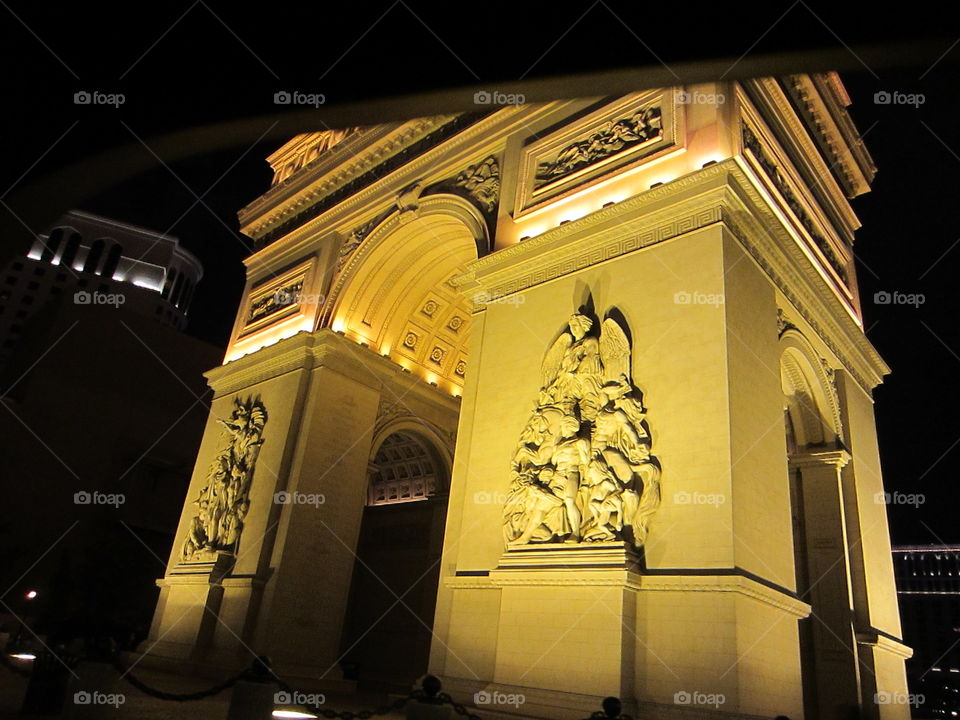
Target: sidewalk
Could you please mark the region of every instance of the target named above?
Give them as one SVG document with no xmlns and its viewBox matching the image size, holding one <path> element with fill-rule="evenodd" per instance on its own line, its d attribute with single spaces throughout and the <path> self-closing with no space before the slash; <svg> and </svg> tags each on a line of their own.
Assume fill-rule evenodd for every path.
<svg viewBox="0 0 960 720">
<path fill-rule="evenodd" d="M 101 708 L 99 715 L 105 719 L 135 718 L 139 720 L 226 720 L 232 689 L 228 689 L 213 697 L 195 701 L 180 702 L 159 700 L 145 694 L 128 683 L 122 681 L 112 692 L 123 694 L 124 701 L 119 707 L 107 706 Z M 26 687 L 26 680 L 0 667 L 0 720 L 23 720 L 42 716 L 27 716 L 18 714 Z M 209 680 L 192 678 L 151 670 L 144 670 L 136 673 L 139 679 L 151 687 L 163 691 L 177 693 L 194 692 L 208 688 L 215 683 Z M 326 699 L 326 707 L 336 711 L 350 711 L 357 712 L 388 704 L 391 700 L 384 695 L 361 694 L 340 696 L 329 695 Z M 384 718 L 399 718 L 405 715 L 401 712 L 378 716 Z"/>
</svg>

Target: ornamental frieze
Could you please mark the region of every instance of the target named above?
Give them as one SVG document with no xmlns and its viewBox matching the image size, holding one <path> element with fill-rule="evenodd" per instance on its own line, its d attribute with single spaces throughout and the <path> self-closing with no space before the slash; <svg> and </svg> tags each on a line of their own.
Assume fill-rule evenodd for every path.
<svg viewBox="0 0 960 720">
<path fill-rule="evenodd" d="M 819 233 L 814 222 L 781 173 L 778 166 L 769 156 L 760 141 L 748 125 L 742 124 L 743 143 L 745 148 L 749 150 L 772 183 L 784 199 L 786 203 L 808 233 L 831 267 L 846 285 L 848 282 L 848 276 L 845 265 L 838 257 L 828 240 Z"/>
<path fill-rule="evenodd" d="M 651 106 L 607 122 L 594 132 L 571 143 L 561 149 L 552 157 L 538 164 L 534 184 L 535 190 L 632 147 L 661 137 L 663 132 L 660 106 Z"/>
</svg>

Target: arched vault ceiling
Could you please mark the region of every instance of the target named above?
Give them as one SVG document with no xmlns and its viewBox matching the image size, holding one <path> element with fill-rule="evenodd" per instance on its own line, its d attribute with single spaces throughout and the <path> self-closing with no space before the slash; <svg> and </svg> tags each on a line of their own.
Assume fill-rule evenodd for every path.
<svg viewBox="0 0 960 720">
<path fill-rule="evenodd" d="M 470 304 L 449 281 L 477 256 L 475 239 L 461 220 L 441 215 L 432 215 L 411 220 L 383 238 L 369 237 L 373 244 L 367 248 L 362 262 L 353 269 L 338 300 L 334 314 L 336 327 L 438 385 L 462 387 L 466 361 L 470 313 Z"/>
</svg>

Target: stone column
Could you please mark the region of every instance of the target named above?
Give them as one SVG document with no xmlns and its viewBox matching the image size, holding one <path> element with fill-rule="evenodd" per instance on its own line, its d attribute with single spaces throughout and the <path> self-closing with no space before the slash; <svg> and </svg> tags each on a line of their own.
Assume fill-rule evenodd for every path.
<svg viewBox="0 0 960 720">
<path fill-rule="evenodd" d="M 822 720 L 848 718 L 859 712 L 860 702 L 858 649 L 853 620 L 853 604 L 849 550 L 841 476 L 842 469 L 851 458 L 843 449 L 798 454 L 790 458 L 790 467 L 797 489 L 805 566 L 799 568 L 798 594 L 813 607 L 811 616 L 804 621 L 810 646 L 806 649 L 808 664 L 814 675 L 812 686 L 814 697 L 808 699 L 816 716 Z"/>
</svg>

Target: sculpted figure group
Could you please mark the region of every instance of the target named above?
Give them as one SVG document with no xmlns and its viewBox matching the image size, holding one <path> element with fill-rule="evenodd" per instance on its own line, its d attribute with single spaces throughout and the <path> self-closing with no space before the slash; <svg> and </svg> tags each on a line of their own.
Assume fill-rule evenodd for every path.
<svg viewBox="0 0 960 720">
<path fill-rule="evenodd" d="M 504 532 L 507 545 L 540 542 L 598 542 L 623 540 L 640 547 L 647 537 L 649 520 L 659 504 L 659 463 L 650 453 L 650 436 L 646 426 L 644 409 L 630 378 L 630 347 L 626 334 L 614 318 L 603 320 L 598 335 L 591 332 L 595 323 L 587 316 L 576 312 L 569 320 L 568 328 L 549 349 L 542 366 L 542 382 L 538 403 L 524 429 L 512 462 L 512 482 L 504 508 Z"/>
<path fill-rule="evenodd" d="M 202 552 L 236 552 L 245 517 L 249 508 L 249 491 L 255 465 L 263 441 L 262 432 L 267 419 L 266 410 L 259 396 L 242 401 L 239 397 L 234 399 L 234 408 L 229 420 L 217 419 L 224 426 L 227 442 L 211 464 L 207 483 L 194 502 L 198 510 L 192 521 L 182 552 L 182 557 L 187 560 Z"/>
</svg>

